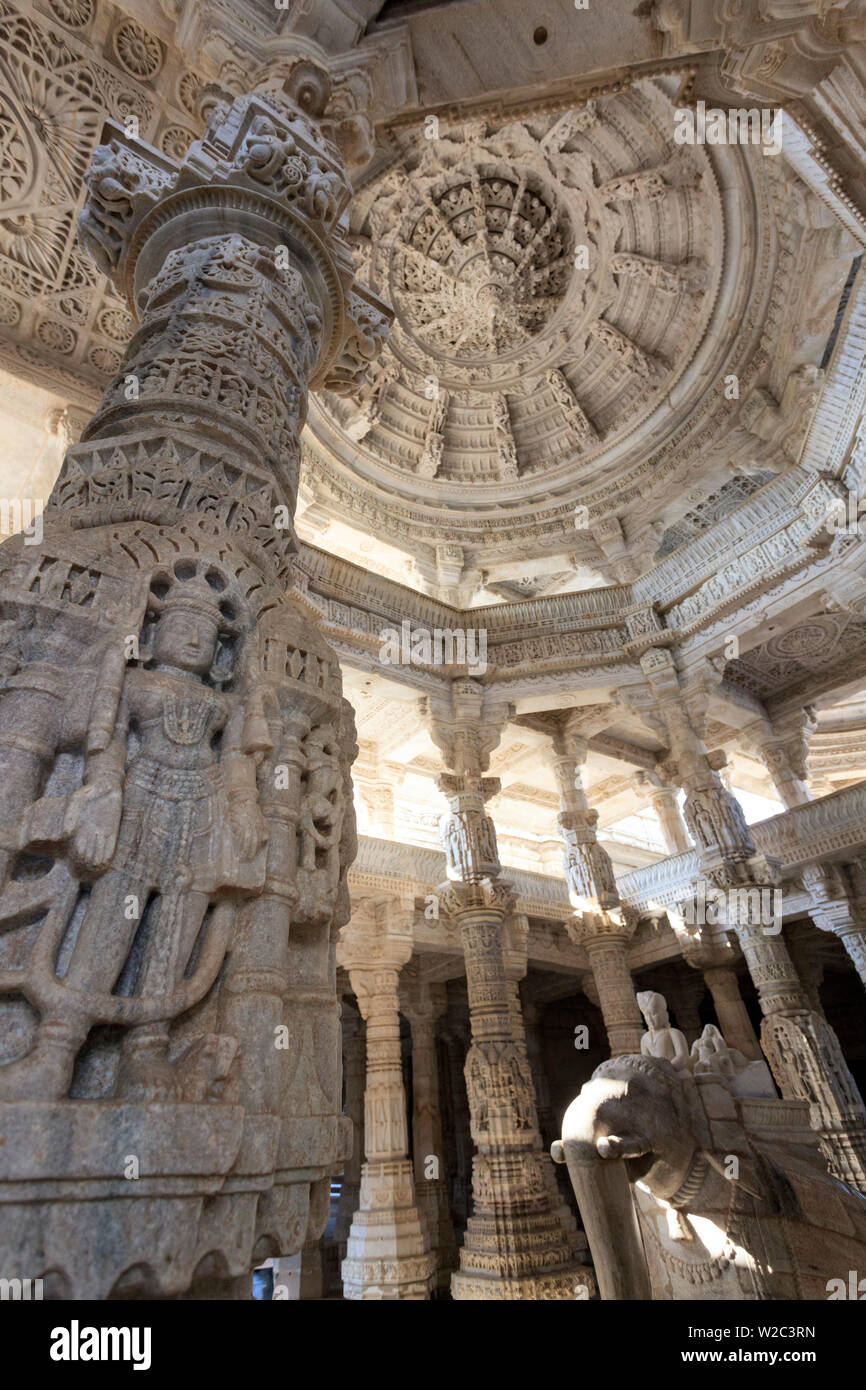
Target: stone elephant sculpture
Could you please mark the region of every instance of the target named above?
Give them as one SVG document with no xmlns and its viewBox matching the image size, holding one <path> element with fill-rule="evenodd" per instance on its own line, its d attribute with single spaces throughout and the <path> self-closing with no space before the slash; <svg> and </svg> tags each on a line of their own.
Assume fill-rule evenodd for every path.
<svg viewBox="0 0 866 1390">
<path fill-rule="evenodd" d="M 720 1072 L 679 1070 L 659 1057 L 628 1055 L 602 1062 L 565 1114 L 561 1139 L 551 1147 L 554 1160 L 567 1163 L 592 1254 L 601 1298 L 613 1300 L 674 1299 L 827 1299 L 833 1280 L 847 1279 L 849 1270 L 866 1271 L 866 1198 L 835 1180 L 825 1168 L 804 1102 L 738 1094 L 735 1079 Z"/>
</svg>

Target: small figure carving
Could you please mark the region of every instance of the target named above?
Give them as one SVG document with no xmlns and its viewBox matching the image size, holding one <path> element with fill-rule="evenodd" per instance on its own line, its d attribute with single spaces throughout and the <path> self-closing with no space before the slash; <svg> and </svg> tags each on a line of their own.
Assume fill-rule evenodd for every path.
<svg viewBox="0 0 866 1390">
<path fill-rule="evenodd" d="M 670 1063 L 678 1070 L 688 1070 L 690 1059 L 688 1047 L 684 1034 L 670 1025 L 666 1001 L 662 995 L 652 990 L 636 994 L 637 1002 L 649 1030 L 641 1037 L 641 1054 L 662 1059 Z"/>
</svg>

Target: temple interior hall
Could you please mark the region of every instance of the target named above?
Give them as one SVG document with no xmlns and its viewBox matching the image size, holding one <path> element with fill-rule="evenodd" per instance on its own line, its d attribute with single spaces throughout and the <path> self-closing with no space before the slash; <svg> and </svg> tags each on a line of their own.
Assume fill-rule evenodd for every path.
<svg viewBox="0 0 866 1390">
<path fill-rule="evenodd" d="M 0 0 L 0 1297 L 60 1301 L 827 1301 L 866 1251 L 866 0 Z"/>
</svg>

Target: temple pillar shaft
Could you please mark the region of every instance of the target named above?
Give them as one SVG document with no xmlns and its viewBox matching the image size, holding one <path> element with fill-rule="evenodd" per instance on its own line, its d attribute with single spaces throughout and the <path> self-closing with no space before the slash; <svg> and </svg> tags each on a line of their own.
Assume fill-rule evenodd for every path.
<svg viewBox="0 0 866 1390">
<path fill-rule="evenodd" d="M 516 949 L 505 924 L 511 908 L 511 887 L 501 881 L 494 825 L 485 812 L 485 802 L 499 789 L 499 782 L 483 776 L 503 723 L 503 712 L 486 708 L 483 687 L 471 680 L 452 681 L 449 701 L 431 701 L 431 732 L 451 771 L 440 776 L 438 784 L 451 808 L 440 824 L 450 881 L 439 888 L 440 913 L 458 926 L 465 960 L 471 1036 L 465 1071 L 472 1135 L 477 1150 L 472 1169 L 472 1210 L 452 1287 L 454 1299 L 572 1299 L 577 1283 L 591 1287 L 591 1276 L 575 1260 L 576 1240 L 565 1228 L 543 1166 L 551 1163 L 541 1152 L 533 1086 L 522 1027 L 515 1017 L 515 1002 L 505 958 Z"/>
<path fill-rule="evenodd" d="M 559 829 L 564 842 L 563 861 L 572 904 L 576 909 L 574 917 L 566 925 L 570 938 L 586 950 L 596 987 L 612 1056 L 639 1051 L 643 1028 L 628 961 L 628 944 L 636 924 L 628 922 L 620 901 L 610 857 L 596 837 L 597 812 L 588 805 L 580 770 L 587 757 L 587 742 L 572 725 L 572 716 L 567 716 L 553 736 L 554 768 L 560 795 Z"/>
<path fill-rule="evenodd" d="M 345 1101 L 344 1112 L 351 1122 L 353 1129 L 352 1151 L 344 1167 L 333 1236 L 342 1260 L 353 1216 L 359 1205 L 361 1172 L 364 1150 L 364 1104 L 365 1044 L 363 1020 L 356 1014 L 348 1012 L 344 1004 L 342 1028 Z"/>
<path fill-rule="evenodd" d="M 866 1193 L 866 1111 L 833 1029 L 812 1007 L 783 938 L 766 936 L 762 928 L 743 921 L 736 930 L 764 1015 L 761 1032 L 762 1046 L 783 1096 L 809 1101 L 811 1125 L 817 1133 L 829 1169 L 842 1181 Z"/>
<path fill-rule="evenodd" d="M 465 1079 L 465 1060 L 467 1049 L 463 1028 L 458 1030 L 455 1024 L 449 1024 L 449 1030 L 444 1039 L 447 1065 L 447 1102 L 449 1111 L 454 1160 L 453 1178 L 451 1184 L 451 1197 L 452 1211 L 458 1216 L 461 1229 L 468 1218 L 471 1202 L 471 1169 L 472 1147 L 469 1110 Z"/>
<path fill-rule="evenodd" d="M 783 728 L 776 728 L 766 719 L 759 721 L 744 731 L 747 739 L 752 745 L 765 765 L 776 792 L 787 810 L 812 801 L 812 795 L 806 781 L 808 744 L 817 723 L 813 709 L 805 707 L 786 720 Z"/>
<path fill-rule="evenodd" d="M 624 933 L 599 931 L 595 922 L 587 924 L 585 917 L 582 923 L 569 926 L 569 935 L 586 949 L 606 1030 L 611 1056 L 639 1052 L 644 1028 L 636 1002 L 634 985 L 628 961 L 628 936 Z"/>
<path fill-rule="evenodd" d="M 412 1042 L 413 1146 L 416 1200 L 427 1229 L 436 1260 L 438 1289 L 443 1292 L 449 1291 L 451 1275 L 458 1263 L 457 1246 L 451 1219 L 448 1188 L 446 1180 L 439 1079 L 436 1046 L 436 1019 L 445 1011 L 446 1001 L 444 986 L 432 986 L 416 980 L 403 994 L 403 1012 L 410 1022 Z"/>
<path fill-rule="evenodd" d="M 829 863 L 808 866 L 802 873 L 802 881 L 812 900 L 811 915 L 814 925 L 820 930 L 832 933 L 839 939 L 850 958 L 862 982 L 866 987 L 866 915 L 862 906 L 866 889 L 866 865 L 860 860 L 845 866 Z"/>
<path fill-rule="evenodd" d="M 741 994 L 736 972 L 731 966 L 721 965 L 704 968 L 703 976 L 712 996 L 719 1027 L 729 1047 L 737 1049 L 749 1060 L 759 1060 L 762 1055 L 759 1042 Z"/>
<path fill-rule="evenodd" d="M 650 803 L 658 819 L 667 851 L 671 855 L 687 852 L 692 846 L 688 831 L 680 809 L 675 788 L 666 786 L 655 789 L 650 797 Z"/>
<path fill-rule="evenodd" d="M 554 1132 L 556 1126 L 548 1076 L 544 1061 L 540 1030 L 543 1010 L 536 1002 L 523 1003 L 523 1022 L 525 1030 L 527 1053 L 534 1082 L 539 1128 L 543 1143 L 547 1148 L 557 1137 Z"/>
<path fill-rule="evenodd" d="M 342 1267 L 345 1298 L 356 1300 L 416 1300 L 429 1298 L 436 1265 L 416 1201 L 413 1168 L 408 1152 L 408 1132 L 400 1034 L 399 973 L 412 954 L 411 930 L 403 929 L 404 909 L 389 905 L 374 919 L 353 919 L 341 934 L 337 956 L 347 970 L 366 1028 L 366 1063 L 364 1101 L 364 1162 L 361 1169 L 360 1202 L 349 1231 L 346 1256 Z"/>
</svg>

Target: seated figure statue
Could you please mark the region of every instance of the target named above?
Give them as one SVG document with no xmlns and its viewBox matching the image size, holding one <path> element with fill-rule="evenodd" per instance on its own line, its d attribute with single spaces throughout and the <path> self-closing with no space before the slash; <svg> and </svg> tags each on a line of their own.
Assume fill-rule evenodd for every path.
<svg viewBox="0 0 866 1390">
<path fill-rule="evenodd" d="M 719 1029 L 715 1025 L 707 1024 L 691 1048 L 691 1066 L 694 1075 L 719 1074 L 729 1079 L 734 1095 L 775 1098 L 776 1090 L 766 1062 L 762 1060 L 750 1061 L 738 1050 L 728 1045 Z"/>
<path fill-rule="evenodd" d="M 687 1041 L 683 1033 L 670 1025 L 666 1001 L 662 995 L 652 990 L 636 994 L 637 1002 L 649 1030 L 641 1038 L 641 1055 L 660 1058 L 670 1063 L 678 1070 L 688 1069 L 691 1063 Z"/>
</svg>

